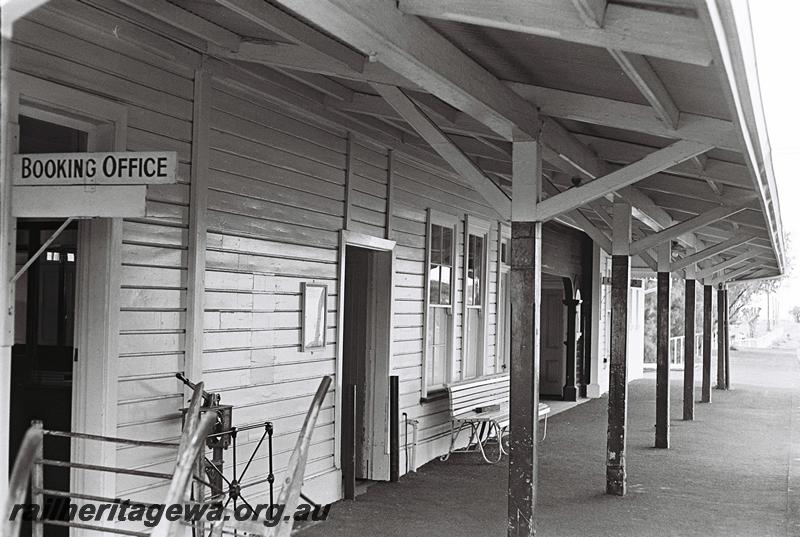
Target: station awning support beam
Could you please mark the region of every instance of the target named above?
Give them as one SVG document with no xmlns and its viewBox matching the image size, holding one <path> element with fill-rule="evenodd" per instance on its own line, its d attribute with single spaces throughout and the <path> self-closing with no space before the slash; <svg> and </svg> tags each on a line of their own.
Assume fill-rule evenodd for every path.
<svg viewBox="0 0 800 537">
<path fill-rule="evenodd" d="M 627 365 L 628 307 L 630 288 L 631 206 L 626 201 L 616 201 L 613 210 L 611 316 L 611 329 L 609 379 L 606 475 L 606 494 L 625 496 L 627 486 L 626 461 L 627 407 Z"/>
<path fill-rule="evenodd" d="M 534 512 L 538 487 L 538 419 L 540 344 L 539 332 L 541 309 L 541 254 L 542 222 L 527 220 L 529 213 L 528 206 L 541 198 L 542 181 L 541 166 L 541 147 L 538 141 L 522 141 L 513 143 L 513 185 L 514 193 L 511 210 L 512 226 L 511 253 L 511 308 L 514 313 L 511 324 L 511 342 L 508 501 L 508 537 L 534 536 Z"/>
<path fill-rule="evenodd" d="M 716 389 L 721 390 L 725 390 L 726 366 L 725 358 L 726 344 L 725 339 L 726 335 L 725 330 L 725 300 L 726 289 L 723 283 L 718 284 L 717 299 L 717 382 Z"/>
<path fill-rule="evenodd" d="M 695 315 L 696 299 L 696 274 L 695 265 L 688 265 L 685 272 L 684 311 L 684 365 L 683 388 L 683 419 L 689 421 L 694 420 L 695 400 L 694 377 L 695 355 L 696 348 L 695 341 L 695 325 L 696 319 Z"/>
<path fill-rule="evenodd" d="M 702 372 L 701 403 L 711 403 L 711 372 L 712 318 L 713 296 L 713 286 L 704 283 L 703 288 L 703 359 Z"/>
<path fill-rule="evenodd" d="M 656 359 L 657 363 L 656 382 L 656 418 L 655 447 L 667 449 L 670 445 L 670 364 L 669 349 L 670 345 L 671 279 L 670 269 L 672 248 L 671 241 L 666 241 L 658 246 L 657 259 L 658 266 L 657 281 Z"/>
</svg>

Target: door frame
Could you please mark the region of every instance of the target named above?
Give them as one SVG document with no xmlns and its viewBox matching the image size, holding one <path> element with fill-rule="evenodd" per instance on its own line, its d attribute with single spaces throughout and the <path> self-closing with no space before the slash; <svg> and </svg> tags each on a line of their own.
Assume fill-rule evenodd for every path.
<svg viewBox="0 0 800 537">
<path fill-rule="evenodd" d="M 395 251 L 396 241 L 391 240 L 346 230 L 341 230 L 339 244 L 339 275 L 337 317 L 337 328 L 335 398 L 335 467 L 341 471 L 342 467 L 341 459 L 342 431 L 343 357 L 345 281 L 346 251 L 348 246 L 358 247 L 391 254 L 388 303 L 385 313 L 387 318 L 384 326 L 375 325 L 380 330 L 385 331 L 387 341 L 386 366 L 387 371 L 385 416 L 386 442 L 385 456 L 389 454 L 389 425 L 388 376 L 391 372 L 392 365 L 394 296 L 395 262 Z M 387 466 L 386 481 L 389 476 Z"/>
<path fill-rule="evenodd" d="M 78 359 L 73 365 L 72 416 L 72 430 L 106 436 L 117 436 L 117 384 L 122 226 L 122 218 L 96 218 L 79 220 L 75 312 L 75 344 Z M 19 148 L 19 114 L 88 131 L 88 151 L 126 151 L 127 108 L 122 104 L 75 89 L 11 70 L 7 79 L 8 113 L 5 126 L 8 134 L 4 166 L 10 171 L 10 160 Z M 72 491 L 79 493 L 86 491 L 110 497 L 116 494 L 115 474 L 108 472 L 77 472 L 73 470 L 70 484 Z M 75 462 L 87 462 L 114 467 L 116 462 L 116 446 L 110 443 L 84 444 L 73 439 L 71 459 Z M 10 391 L 3 383 L 0 387 L 0 408 L 10 408 Z M 11 233 L 7 247 L 11 253 L 16 249 L 16 218 L 11 218 Z M 8 433 L 4 432 L 0 438 L 4 451 L 8 449 Z M 8 430 L 6 420 L 11 416 L 3 414 L 1 421 L 4 431 Z M 9 286 L 10 304 L 14 305 L 14 286 Z M 12 323 L 10 341 L 14 340 Z"/>
<path fill-rule="evenodd" d="M 545 274 L 555 279 L 559 280 L 557 286 L 554 281 L 552 285 L 545 289 L 543 285 L 543 290 L 552 291 L 558 294 L 559 311 L 561 314 L 561 331 L 557 338 L 560 358 L 560 367 L 559 380 L 555 381 L 558 385 L 557 389 L 552 393 L 544 394 L 548 396 L 556 396 L 561 397 L 563 387 L 565 383 L 567 356 L 566 352 L 567 324 L 567 307 L 564 302 L 566 295 L 562 279 L 564 277 L 554 272 L 546 272 Z M 544 372 L 541 368 L 544 367 L 544 360 L 542 360 L 540 365 L 540 391 L 544 377 Z M 545 328 L 543 327 L 540 333 L 541 340 L 549 336 L 545 334 Z M 544 304 L 544 298 L 542 298 L 542 304 Z M 544 348 L 544 341 L 541 346 Z"/>
<path fill-rule="evenodd" d="M 499 221 L 497 228 L 496 263 L 496 304 L 495 351 L 495 373 L 507 372 L 510 368 L 510 352 L 511 342 L 510 337 L 506 340 L 505 331 L 508 324 L 510 332 L 511 315 L 510 310 L 510 285 L 503 285 L 503 277 L 511 272 L 510 257 L 511 227 Z M 507 241 L 507 250 L 505 263 L 502 258 L 502 246 L 504 241 Z M 507 352 L 509 356 L 509 361 L 504 360 Z"/>
</svg>

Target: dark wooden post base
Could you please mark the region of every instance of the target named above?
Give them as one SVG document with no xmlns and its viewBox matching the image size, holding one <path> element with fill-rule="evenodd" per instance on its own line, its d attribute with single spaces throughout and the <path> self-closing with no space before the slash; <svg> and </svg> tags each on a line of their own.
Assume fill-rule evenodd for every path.
<svg viewBox="0 0 800 537">
<path fill-rule="evenodd" d="M 696 283 L 694 279 L 687 279 L 685 282 L 685 303 L 684 350 L 683 417 L 684 420 L 693 420 L 695 404 L 694 397 L 694 376 L 695 354 L 695 295 Z"/>
<path fill-rule="evenodd" d="M 701 403 L 711 403 L 711 365 L 712 351 L 711 347 L 712 341 L 712 310 L 713 288 L 709 285 L 703 285 L 703 353 L 702 376 Z"/>
<path fill-rule="evenodd" d="M 724 318 L 724 327 L 725 339 L 724 343 L 725 355 L 725 389 L 730 390 L 730 336 L 729 332 L 730 328 L 729 309 L 729 304 L 728 300 L 729 296 L 727 288 L 723 290 Z"/>
<path fill-rule="evenodd" d="M 717 380 L 716 389 L 721 390 L 725 390 L 725 325 L 724 320 L 725 312 L 724 299 L 724 292 L 721 284 L 717 292 Z"/>
<path fill-rule="evenodd" d="M 669 377 L 670 369 L 669 347 L 670 331 L 670 301 L 671 281 L 669 272 L 658 272 L 657 277 L 657 334 L 656 355 L 657 361 L 656 384 L 656 421 L 655 448 L 669 448 L 670 434 L 670 381 Z"/>
<path fill-rule="evenodd" d="M 508 536 L 534 536 L 533 524 L 537 485 L 537 435 L 538 419 L 540 346 L 539 339 L 541 284 L 541 222 L 512 222 L 511 264 L 511 308 L 512 312 L 511 337 L 509 459 L 508 498 Z"/>
<path fill-rule="evenodd" d="M 630 259 L 628 255 L 614 255 L 612 259 L 611 322 L 611 342 L 610 347 L 608 421 L 606 473 L 606 493 L 621 496 L 626 494 L 626 472 L 625 461 L 627 410 L 627 380 L 626 376 L 627 356 L 628 304 L 630 286 Z"/>
</svg>

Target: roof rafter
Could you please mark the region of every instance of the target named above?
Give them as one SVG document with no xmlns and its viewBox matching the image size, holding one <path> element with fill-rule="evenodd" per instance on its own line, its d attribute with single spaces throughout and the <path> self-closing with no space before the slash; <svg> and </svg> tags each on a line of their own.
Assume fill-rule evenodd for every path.
<svg viewBox="0 0 800 537">
<path fill-rule="evenodd" d="M 158 0 L 121 0 L 122 3 L 159 20 L 181 29 L 191 34 L 213 43 L 227 50 L 234 51 L 238 49 L 242 40 L 239 35 L 192 13 L 176 5 Z"/>
<path fill-rule="evenodd" d="M 605 13 L 607 6 L 607 0 L 572 0 L 574 6 L 585 25 L 594 28 L 602 28 L 604 23 Z"/>
<path fill-rule="evenodd" d="M 285 38 L 306 46 L 349 67 L 357 72 L 363 72 L 364 66 L 367 61 L 366 57 L 304 23 L 295 17 L 268 3 L 261 0 L 215 0 L 220 4 L 253 22 Z"/>
<path fill-rule="evenodd" d="M 480 84 L 473 83 L 465 88 L 460 85 L 461 78 L 456 78 L 455 70 L 449 69 L 451 52 L 462 54 L 456 58 L 462 59 L 463 54 L 447 41 L 443 54 L 430 44 L 442 43 L 442 38 L 416 17 L 402 17 L 402 28 L 397 25 L 397 11 L 391 1 L 381 2 L 332 0 L 316 3 L 305 3 L 298 0 L 279 0 L 279 3 L 377 61 L 368 62 L 361 73 L 340 61 L 328 61 L 318 49 L 310 51 L 321 59 L 311 65 L 297 65 L 297 60 L 284 60 L 283 66 L 287 68 L 297 68 L 360 80 L 392 81 L 394 85 L 413 88 L 419 84 L 427 91 L 441 98 L 439 91 L 444 91 L 444 101 L 455 109 L 465 110 L 504 137 L 509 138 L 518 134 L 531 135 L 531 129 L 523 130 L 519 128 L 519 114 L 508 112 L 515 107 L 503 103 L 498 86 L 499 81 L 490 75 L 492 83 L 487 94 Z M 556 122 L 548 119 L 542 125 L 542 141 L 545 146 L 544 156 L 549 161 L 564 164 L 558 168 L 576 171 L 583 176 L 594 179 L 608 175 L 608 165 L 579 139 Z M 639 194 L 639 205 L 649 205 L 648 210 L 637 210 L 637 217 L 653 229 L 667 227 L 666 213 L 653 217 L 653 203 L 645 203 L 646 195 L 636 189 Z M 245 48 L 253 47 L 247 59 L 269 64 L 273 59 L 256 58 L 259 54 L 271 51 L 269 45 L 242 43 Z M 421 25 L 424 44 L 409 41 L 409 35 L 402 33 L 409 24 Z M 667 137 L 672 139 L 682 137 L 687 126 L 682 124 L 677 131 L 671 131 Z M 325 16 L 331 10 L 350 22 L 332 21 Z M 474 100 L 477 104 L 472 111 L 464 109 L 463 98 Z M 468 117 L 457 110 L 455 115 L 450 117 L 439 115 L 452 121 Z M 343 26 L 344 36 L 331 29 L 330 24 Z M 397 69 L 391 62 L 406 66 L 406 73 L 396 73 Z M 502 173 L 502 161 L 492 161 L 497 173 Z M 300 55 L 308 54 L 304 47 L 296 47 L 293 52 Z M 246 4 L 249 0 L 220 0 L 224 2 Z M 363 46 L 358 43 L 374 44 L 376 42 L 384 47 Z M 356 34 L 357 40 L 347 38 L 350 32 Z M 691 236 L 686 235 L 686 244 L 692 244 Z M 289 46 L 271 47 L 286 51 Z M 421 79 L 418 75 L 420 68 L 426 76 Z M 480 116 L 488 110 L 493 117 Z M 329 100 L 348 101 L 337 96 Z M 355 20 L 357 24 L 355 30 L 349 25 Z M 524 109 L 533 111 L 534 107 L 530 105 Z M 328 95 L 334 90 L 339 88 L 329 88 Z M 476 64 L 471 67 L 483 70 Z M 439 107 L 447 114 L 452 112 Z M 429 54 L 432 48 L 437 54 Z M 669 130 L 664 126 L 660 126 L 661 130 Z M 471 127 L 465 127 L 465 135 Z M 421 59 L 416 53 L 422 51 Z M 247 54 L 237 56 L 243 59 Z M 390 69 L 380 63 L 386 63 Z M 236 53 L 228 53 L 229 57 Z"/>
<path fill-rule="evenodd" d="M 443 0 L 399 0 L 399 7 L 404 13 L 498 28 L 537 35 L 600 47 L 616 49 L 687 63 L 705 66 L 711 64 L 712 54 L 701 22 L 697 18 L 660 12 L 617 4 L 607 4 L 603 16 L 603 27 L 588 27 L 579 13 L 570 2 L 562 0 L 481 0 L 465 1 Z"/>
<path fill-rule="evenodd" d="M 606 164 L 577 136 L 570 133 L 555 121 L 549 118 L 541 118 L 541 134 L 543 145 L 543 155 L 546 160 L 560 169 L 569 173 L 577 173 L 588 179 L 594 179 L 610 172 Z M 408 80 L 386 68 L 378 62 L 367 63 L 365 72 L 361 74 L 334 62 L 318 59 L 310 63 L 304 60 L 283 58 L 277 60 L 268 56 L 276 51 L 264 49 L 261 56 L 257 54 L 247 59 L 269 64 L 271 62 L 297 69 L 307 69 L 326 74 L 362 81 L 370 81 L 405 87 L 416 87 Z M 647 197 L 641 194 L 635 216 L 653 229 L 659 230 L 671 224 L 671 219 L 665 224 L 665 214 L 654 215 L 649 212 L 658 206 L 651 202 L 646 204 L 647 210 L 642 207 L 643 202 Z M 492 172 L 508 175 L 511 169 L 508 165 L 492 161 Z M 348 108 L 347 102 L 330 103 L 335 107 Z M 381 109 L 377 110 L 374 105 L 370 107 L 376 113 L 382 113 L 385 108 L 381 104 Z M 246 50 L 248 43 L 242 43 L 242 51 Z M 365 99 L 372 96 L 363 96 L 356 98 Z"/>
<path fill-rule="evenodd" d="M 674 101 L 666 88 L 646 58 L 640 54 L 609 48 L 608 52 L 649 103 L 663 123 L 670 129 L 677 128 L 680 113 Z M 603 28 L 607 4 L 606 0 L 573 0 L 574 5 L 580 17 L 589 28 Z"/>
<path fill-rule="evenodd" d="M 477 119 L 508 140 L 539 138 L 539 121 L 536 109 L 442 36 L 417 17 L 405 16 L 390 0 L 320 0 L 313 2 L 301 0 L 277 0 L 279 4 L 308 20 L 322 29 L 372 57 L 442 100 Z"/>
<path fill-rule="evenodd" d="M 713 146 L 738 152 L 742 150 L 735 126 L 732 122 L 709 117 L 682 113 L 677 128 L 673 129 L 666 127 L 654 114 L 650 106 L 615 100 L 510 81 L 508 85 L 517 93 L 539 106 L 542 114 L 592 124 L 600 125 L 672 139 L 677 138 L 707 143 Z"/>
</svg>

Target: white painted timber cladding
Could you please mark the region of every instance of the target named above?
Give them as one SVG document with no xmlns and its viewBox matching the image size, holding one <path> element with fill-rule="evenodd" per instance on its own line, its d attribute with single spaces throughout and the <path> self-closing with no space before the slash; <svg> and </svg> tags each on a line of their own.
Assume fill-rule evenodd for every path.
<svg viewBox="0 0 800 537">
<path fill-rule="evenodd" d="M 346 132 L 301 117 L 216 77 L 211 81 L 205 311 L 202 367 L 207 389 L 220 392 L 224 403 L 235 404 L 234 422 L 239 425 L 267 420 L 274 421 L 276 482 L 280 481 L 304 414 L 321 376 L 335 372 L 338 277 L 338 234 L 344 223 L 346 148 Z M 70 0 L 54 0 L 16 25 L 13 69 L 120 101 L 128 108 L 128 149 L 132 151 L 177 151 L 179 184 L 148 186 L 146 217 L 124 221 L 119 357 L 119 370 L 118 435 L 123 437 L 171 441 L 179 436 L 183 388 L 173 374 L 184 369 L 188 227 L 194 71 L 201 63 L 198 55 L 179 45 L 87 5 Z M 460 374 L 463 219 L 466 213 L 496 222 L 498 216 L 465 182 L 395 152 L 392 235 L 397 241 L 392 372 L 400 376 L 400 411 L 419 421 L 418 465 L 448 450 L 447 400 L 420 403 L 422 370 L 426 207 L 458 216 L 462 223 L 457 234 L 456 379 Z M 387 185 L 387 149 L 357 136 L 352 145 L 351 230 L 385 237 Z M 340 478 L 334 464 L 334 393 L 332 389 L 324 405 L 313 437 L 304 492 L 320 503 L 340 498 Z M 300 353 L 300 286 L 303 281 L 328 285 L 328 347 Z M 151 448 L 119 448 L 117 466 L 163 472 L 173 470 L 175 453 Z M 493 364 L 496 309 L 496 233 L 491 232 L 488 244 L 487 364 Z M 117 477 L 118 496 L 140 500 L 161 500 L 165 488 L 154 480 L 122 475 Z M 154 50 L 115 38 L 107 29 L 118 26 L 130 35 L 148 39 Z M 265 465 L 259 461 L 247 478 L 262 479 Z M 260 431 L 240 436 L 241 443 L 252 445 Z M 165 50 L 175 61 L 147 51 Z M 238 460 L 247 461 L 247 447 Z M 401 472 L 406 465 L 401 451 Z"/>
<path fill-rule="evenodd" d="M 140 29 L 156 48 L 172 53 L 183 62 L 174 63 L 98 28 L 126 27 L 124 21 L 74 1 L 56 0 L 15 24 L 12 69 L 87 92 L 112 98 L 126 105 L 128 114 L 127 151 L 177 151 L 179 184 L 151 186 L 147 192 L 146 217 L 124 221 L 123 227 L 119 355 L 108 357 L 119 361 L 118 436 L 139 439 L 175 439 L 180 431 L 181 390 L 173 374 L 183 369 L 186 287 L 186 261 L 192 117 L 193 70 L 200 57 L 164 39 Z M 174 453 L 159 450 L 124 447 L 117 451 L 117 466 L 155 471 L 169 471 L 174 465 Z M 138 499 L 162 497 L 165 489 L 151 480 L 122 475 L 117 475 L 117 496 Z M 63 12 L 70 12 L 71 18 L 62 17 Z"/>
</svg>

